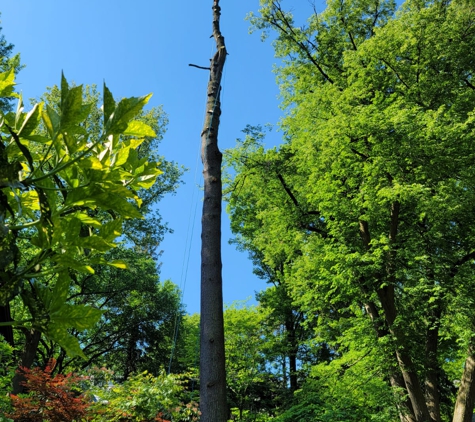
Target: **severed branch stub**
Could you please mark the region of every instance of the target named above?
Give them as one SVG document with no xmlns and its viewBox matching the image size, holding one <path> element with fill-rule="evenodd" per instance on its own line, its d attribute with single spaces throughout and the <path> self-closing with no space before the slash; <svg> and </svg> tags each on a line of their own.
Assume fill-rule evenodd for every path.
<svg viewBox="0 0 475 422">
<path fill-rule="evenodd" d="M 211 70 L 211 68 L 209 67 L 205 67 L 193 64 L 188 64 L 188 66 L 193 67 L 200 69 L 207 70 Z"/>
<path fill-rule="evenodd" d="M 222 155 L 218 147 L 218 133 L 221 111 L 220 95 L 222 73 L 227 53 L 224 40 L 219 27 L 220 13 L 219 0 L 214 0 L 212 8 L 213 12 L 213 20 L 212 24 L 213 34 L 216 44 L 216 52 L 210 62 L 210 77 L 207 89 L 207 98 L 205 119 L 201 135 L 201 156 L 203 164 L 204 194 L 202 219 L 201 276 L 200 337 L 200 400 L 201 422 L 226 422 L 228 414 L 226 395 L 226 384 L 222 284 L 221 235 L 222 189 L 221 171 Z M 199 68 L 206 68 L 194 65 Z"/>
</svg>

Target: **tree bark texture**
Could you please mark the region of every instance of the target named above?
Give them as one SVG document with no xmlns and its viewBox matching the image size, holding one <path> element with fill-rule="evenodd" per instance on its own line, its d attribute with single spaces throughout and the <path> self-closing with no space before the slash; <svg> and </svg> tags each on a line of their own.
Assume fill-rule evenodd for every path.
<svg viewBox="0 0 475 422">
<path fill-rule="evenodd" d="M 472 422 L 473 412 L 475 401 L 475 345 L 472 343 L 469 348 L 461 381 L 457 396 L 453 418 L 453 422 Z"/>
<path fill-rule="evenodd" d="M 439 378 L 438 351 L 439 326 L 441 315 L 441 310 L 440 306 L 437 306 L 430 317 L 426 337 L 426 357 L 427 367 L 425 383 L 425 392 L 427 405 L 430 415 L 435 422 L 442 422 L 440 410 Z"/>
<path fill-rule="evenodd" d="M 222 73 L 226 57 L 224 38 L 221 34 L 219 25 L 220 13 L 219 0 L 213 0 L 213 36 L 215 40 L 217 49 L 210 63 L 210 78 L 207 91 L 206 115 L 203 130 L 201 134 L 201 155 L 204 168 L 204 196 L 202 220 L 201 277 L 201 298 L 200 347 L 200 409 L 202 414 L 200 420 L 204 422 L 226 422 L 228 414 L 226 395 L 225 362 L 223 311 L 222 288 L 221 233 L 222 192 L 221 171 L 222 155 L 218 147 L 218 133 L 221 110 L 220 95 Z"/>
<path fill-rule="evenodd" d="M 398 365 L 402 377 L 391 374 L 391 384 L 396 388 L 402 379 L 410 403 L 410 407 L 407 403 L 399 403 L 400 417 L 401 421 L 409 420 L 413 419 L 417 422 L 436 422 L 428 407 L 420 381 L 414 367 L 411 356 L 407 349 L 406 339 L 404 333 L 395 323 L 397 315 L 397 311 L 394 288 L 395 284 L 394 271 L 395 271 L 394 256 L 392 252 L 388 256 L 386 279 L 390 282 L 385 285 L 379 281 L 378 286 L 383 285 L 383 287 L 378 287 L 376 291 L 388 330 L 396 342 L 397 348 L 395 352 L 396 361 Z M 400 209 L 400 204 L 396 202 L 392 204 L 390 217 L 389 236 L 390 243 L 394 244 L 397 235 Z M 368 223 L 361 219 L 359 223 L 360 235 L 365 249 L 369 251 L 371 248 L 371 236 Z M 376 309 L 375 305 L 371 306 L 367 303 L 365 307 L 370 313 L 373 323 L 378 320 L 379 314 Z"/>
</svg>

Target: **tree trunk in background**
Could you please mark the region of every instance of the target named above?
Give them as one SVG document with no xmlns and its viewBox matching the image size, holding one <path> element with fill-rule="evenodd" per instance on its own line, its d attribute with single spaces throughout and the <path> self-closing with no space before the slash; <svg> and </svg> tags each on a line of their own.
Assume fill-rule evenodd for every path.
<svg viewBox="0 0 475 422">
<path fill-rule="evenodd" d="M 404 381 L 400 372 L 397 368 L 394 368 L 390 374 L 390 384 L 393 389 L 396 396 L 396 406 L 398 410 L 399 416 L 401 422 L 416 422 L 412 405 L 407 395 L 407 391 L 405 386 Z M 399 397 L 402 393 L 403 397 Z"/>
<path fill-rule="evenodd" d="M 294 393 L 298 388 L 297 361 L 298 347 L 299 345 L 296 333 L 297 328 L 294 320 L 293 319 L 292 311 L 290 311 L 286 317 L 285 325 L 286 329 L 286 334 L 288 345 L 288 350 L 287 350 L 289 361 L 290 392 Z"/>
<path fill-rule="evenodd" d="M 440 370 L 438 362 L 438 349 L 439 327 L 442 310 L 440 306 L 437 306 L 430 316 L 426 337 L 426 367 L 425 392 L 426 400 L 429 412 L 433 420 L 437 422 L 441 422 L 440 406 L 439 377 Z"/>
<path fill-rule="evenodd" d="M 472 343 L 469 348 L 461 381 L 457 396 L 457 398 L 454 411 L 453 422 L 472 422 L 473 411 L 475 402 L 475 345 Z"/>
<path fill-rule="evenodd" d="M 33 329 L 29 330 L 25 329 L 25 345 L 23 350 L 19 367 L 31 368 L 36 356 L 39 343 L 41 336 L 41 332 Z M 21 384 L 25 379 L 22 373 L 17 372 L 14 377 L 12 383 L 12 393 L 16 395 L 24 391 L 24 386 Z"/>
<path fill-rule="evenodd" d="M 0 326 L 0 333 L 11 346 L 14 347 L 13 329 L 12 326 Z M 9 322 L 13 321 L 12 320 L 11 316 L 10 305 L 9 306 L 8 302 L 6 306 L 0 306 L 0 323 Z"/>
<path fill-rule="evenodd" d="M 218 147 L 218 138 L 219 120 L 221 111 L 220 94 L 222 72 L 227 54 L 223 38 L 219 26 L 220 13 L 219 0 L 214 0 L 213 7 L 213 34 L 216 44 L 217 50 L 210 64 L 210 78 L 207 91 L 206 117 L 201 137 L 201 153 L 204 169 L 204 196 L 202 222 L 201 279 L 200 364 L 200 398 L 201 422 L 226 422 L 228 414 L 226 392 L 224 333 L 222 289 L 221 234 L 222 189 L 221 172 L 222 155 Z"/>
</svg>

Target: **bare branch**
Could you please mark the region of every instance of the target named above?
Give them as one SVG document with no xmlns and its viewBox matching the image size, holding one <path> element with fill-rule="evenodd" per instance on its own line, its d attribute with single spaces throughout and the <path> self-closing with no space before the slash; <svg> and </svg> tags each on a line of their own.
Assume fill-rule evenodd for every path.
<svg viewBox="0 0 475 422">
<path fill-rule="evenodd" d="M 207 70 L 211 70 L 211 68 L 209 67 L 205 67 L 193 64 L 188 64 L 188 66 L 193 67 L 200 69 Z"/>
</svg>

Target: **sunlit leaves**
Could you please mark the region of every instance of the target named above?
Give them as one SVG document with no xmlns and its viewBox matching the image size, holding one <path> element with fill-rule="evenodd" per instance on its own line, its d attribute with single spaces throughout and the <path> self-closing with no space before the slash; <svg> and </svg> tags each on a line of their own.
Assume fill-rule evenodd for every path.
<svg viewBox="0 0 475 422">
<path fill-rule="evenodd" d="M 13 68 L 12 67 L 9 71 L 2 73 L 0 73 L 0 96 L 3 97 L 17 97 L 18 95 L 13 92 L 13 91 L 15 84 L 14 80 L 15 78 L 15 73 Z"/>
<path fill-rule="evenodd" d="M 132 121 L 127 124 L 126 130 L 122 133 L 125 135 L 134 136 L 139 136 L 143 137 L 144 136 L 155 137 L 156 135 L 154 131 L 148 125 L 143 122 L 139 121 Z"/>
<path fill-rule="evenodd" d="M 5 261 L 5 266 L 2 270 L 9 278 L 1 277 L 0 290 L 1 305 L 12 297 L 26 280 L 35 279 L 34 283 L 25 287 L 22 296 L 33 317 L 32 324 L 73 355 L 84 356 L 76 339 L 67 332 L 72 327 L 79 331 L 92 327 L 102 313 L 91 306 L 66 304 L 70 283 L 67 271 L 94 274 L 93 264 L 104 263 L 101 256 L 115 246 L 115 240 L 122 235 L 122 227 L 124 219 L 141 219 L 142 215 L 139 209 L 142 201 L 137 191 L 152 186 L 160 172 L 157 162 L 149 162 L 145 156 L 139 158 L 135 150 L 147 137 L 157 136 L 146 123 L 134 121 L 151 96 L 123 99 L 117 105 L 109 91 L 105 86 L 102 132 L 87 132 L 93 103 L 84 101 L 83 86 L 70 87 L 63 74 L 61 81 L 60 102 L 45 104 L 39 101 L 29 112 L 25 112 L 21 98 L 16 113 L 5 116 L 1 129 L 3 138 L 1 183 L 3 206 L 0 211 L 6 233 L 1 234 L 9 248 L 14 248 L 18 233 L 29 240 L 28 251 L 24 248 L 16 258 Z M 0 75 L 0 92 L 8 97 L 14 84 L 13 72 Z M 119 260 L 109 264 L 118 268 L 126 268 L 126 264 Z M 15 230 L 15 237 L 8 234 L 10 228 Z"/>
<path fill-rule="evenodd" d="M 42 110 L 43 104 L 41 103 L 35 105 L 31 111 L 26 115 L 24 119 L 21 127 L 18 132 L 18 136 L 24 138 L 28 139 L 29 135 L 31 135 L 34 130 L 36 130 L 41 120 Z"/>
<path fill-rule="evenodd" d="M 360 329 L 357 339 L 375 347 L 376 367 L 383 373 L 407 370 L 394 361 L 394 350 L 405 350 L 424 385 L 425 370 L 435 365 L 426 356 L 429 333 L 444 332 L 443 337 L 460 344 L 440 350 L 445 343 L 441 335 L 433 345 L 438 362 L 458 360 L 473 333 L 473 312 L 475 232 L 473 222 L 475 216 L 474 125 L 475 89 L 473 85 L 475 40 L 473 5 L 463 1 L 441 2 L 407 1 L 396 14 L 394 1 L 329 1 L 325 12 L 312 15 L 306 27 L 298 27 L 290 14 L 281 9 L 281 1 L 262 1 L 261 15 L 250 18 L 257 29 L 277 29 L 276 52 L 285 62 L 277 72 L 286 114 L 281 123 L 285 142 L 278 150 L 263 150 L 257 132 L 226 156 L 236 172 L 228 191 L 233 229 L 238 235 L 236 242 L 254 257 L 260 275 L 270 279 L 278 269 L 296 304 L 316 323 L 319 340 L 330 342 L 334 333 L 340 354 L 333 364 L 315 371 L 316 377 L 325 378 L 325 370 L 334 371 L 336 381 L 339 377 L 339 366 L 356 359 L 359 344 L 347 341 Z M 344 380 L 327 386 L 336 395 L 353 388 Z M 460 314 L 456 321 L 439 316 Z M 453 397 L 447 389 L 444 400 L 450 401 Z M 352 382 L 362 378 L 358 372 Z M 450 419 L 448 414 L 435 418 Z M 347 398 L 356 403 L 359 397 Z M 442 367 L 434 370 L 443 375 Z M 388 312 L 388 301 L 394 312 Z"/>
</svg>

